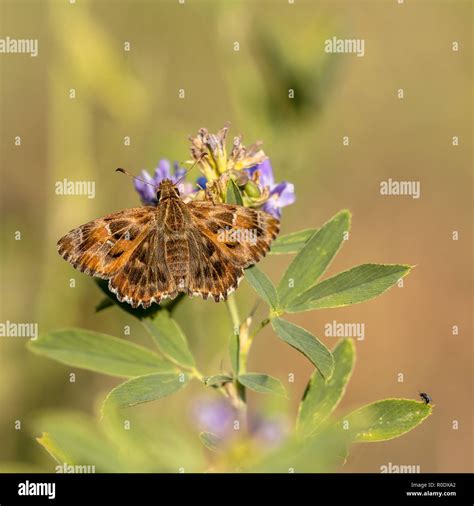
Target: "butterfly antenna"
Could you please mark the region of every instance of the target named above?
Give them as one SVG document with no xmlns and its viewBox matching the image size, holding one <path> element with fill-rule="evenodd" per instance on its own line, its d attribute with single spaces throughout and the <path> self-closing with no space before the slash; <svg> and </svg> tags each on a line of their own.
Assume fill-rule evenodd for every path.
<svg viewBox="0 0 474 506">
<path fill-rule="evenodd" d="M 116 172 L 120 172 L 139 181 L 144 182 L 142 183 L 155 187 L 153 188 L 158 188 L 159 186 L 144 180 L 140 178 L 129 173 L 129 172 L 122 168 L 118 168 L 117 167 Z"/>
<path fill-rule="evenodd" d="M 203 158 L 207 156 L 207 153 L 202 153 L 198 159 L 196 159 L 192 166 L 187 170 L 186 170 L 184 174 L 175 184 L 175 185 L 179 185 L 185 178 L 188 174 Z"/>
</svg>

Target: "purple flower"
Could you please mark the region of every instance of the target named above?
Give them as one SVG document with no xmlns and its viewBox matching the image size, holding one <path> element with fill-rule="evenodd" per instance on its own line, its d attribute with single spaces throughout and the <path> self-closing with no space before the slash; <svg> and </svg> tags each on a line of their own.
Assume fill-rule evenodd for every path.
<svg viewBox="0 0 474 506">
<path fill-rule="evenodd" d="M 156 198 L 156 194 L 157 188 L 153 187 L 160 181 L 155 181 L 149 174 L 146 170 L 142 170 L 140 175 L 140 179 L 134 179 L 134 186 L 139 195 L 141 200 L 144 205 L 156 205 L 157 201 Z"/>
<path fill-rule="evenodd" d="M 169 161 L 165 159 L 161 159 L 157 165 L 153 178 L 146 170 L 142 170 L 140 178 L 144 181 L 134 180 L 134 186 L 139 195 L 141 200 L 144 205 L 156 205 L 157 203 L 156 195 L 157 189 L 162 180 L 169 179 L 176 183 L 185 176 L 186 172 L 185 168 L 179 166 L 178 162 L 174 162 L 173 173 L 171 171 L 171 165 Z M 182 196 L 188 196 L 193 190 L 193 185 L 190 183 L 183 180 L 178 187 Z"/>
<path fill-rule="evenodd" d="M 195 401 L 191 406 L 191 415 L 193 423 L 202 431 L 209 432 L 216 435 L 224 445 L 232 442 L 234 437 L 239 436 L 239 431 L 235 431 L 234 426 L 234 422 L 239 419 L 239 415 L 236 409 L 225 399 L 212 399 L 204 397 Z M 269 449 L 275 448 L 281 445 L 288 437 L 290 428 L 287 417 L 283 415 L 266 415 L 259 413 L 250 413 L 248 419 L 248 428 L 250 438 L 257 444 Z"/>
<path fill-rule="evenodd" d="M 286 181 L 275 184 L 272 167 L 269 159 L 266 159 L 261 163 L 246 170 L 252 177 L 257 170 L 259 174 L 258 184 L 262 190 L 267 187 L 269 191 L 269 198 L 263 205 L 262 209 L 268 213 L 279 219 L 281 218 L 281 208 L 294 203 L 295 201 L 294 185 Z"/>
<path fill-rule="evenodd" d="M 280 416 L 270 416 L 264 417 L 258 414 L 249 420 L 251 432 L 256 440 L 265 446 L 271 448 L 277 447 L 281 445 L 287 437 L 289 433 L 289 425 L 286 417 Z"/>
<path fill-rule="evenodd" d="M 230 438 L 234 430 L 233 424 L 237 417 L 237 413 L 230 403 L 223 399 L 214 400 L 206 399 L 199 399 L 194 405 L 192 411 L 193 419 L 201 431 L 211 432 L 221 438 L 226 439 Z"/>
</svg>

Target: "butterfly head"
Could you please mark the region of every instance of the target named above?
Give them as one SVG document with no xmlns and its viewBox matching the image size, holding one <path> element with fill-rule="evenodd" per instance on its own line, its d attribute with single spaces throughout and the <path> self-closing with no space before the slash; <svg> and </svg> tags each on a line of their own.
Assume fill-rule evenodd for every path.
<svg viewBox="0 0 474 506">
<path fill-rule="evenodd" d="M 169 179 L 163 179 L 159 185 L 156 195 L 158 202 L 163 201 L 167 199 L 175 199 L 180 197 L 180 193 L 176 185 Z"/>
</svg>

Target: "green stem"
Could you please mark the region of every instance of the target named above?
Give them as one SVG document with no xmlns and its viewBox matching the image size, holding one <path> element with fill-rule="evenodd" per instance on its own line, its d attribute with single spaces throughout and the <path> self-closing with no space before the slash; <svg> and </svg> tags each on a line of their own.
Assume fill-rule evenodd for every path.
<svg viewBox="0 0 474 506">
<path fill-rule="evenodd" d="M 249 349 L 254 338 L 265 326 L 269 324 L 271 320 L 269 319 L 271 318 L 267 317 L 259 323 L 259 324 L 253 333 L 249 336 L 248 341 L 248 347 Z"/>
<path fill-rule="evenodd" d="M 227 300 L 227 306 L 230 316 L 233 328 L 233 333 L 237 335 L 238 361 L 237 376 L 245 372 L 246 362 L 246 357 L 242 357 L 242 350 L 245 345 L 242 341 L 245 337 L 240 333 L 240 319 L 234 294 L 231 294 Z M 239 383 L 236 378 L 235 383 L 238 399 L 237 406 L 240 412 L 240 418 L 244 431 L 246 431 L 247 423 L 247 415 L 246 394 L 245 387 Z"/>
<path fill-rule="evenodd" d="M 234 333 L 238 333 L 240 328 L 240 320 L 234 294 L 230 294 L 226 302 L 227 306 L 229 312 L 233 327 Z"/>
<path fill-rule="evenodd" d="M 204 383 L 205 379 L 204 375 L 196 368 L 194 366 L 190 371 L 191 376 L 195 377 L 197 379 L 203 383 Z"/>
<path fill-rule="evenodd" d="M 270 323 L 270 318 L 266 318 L 261 321 L 255 331 L 246 338 L 245 342 L 241 345 L 239 361 L 240 365 L 240 369 L 242 373 L 246 372 L 247 368 L 247 361 L 251 346 L 255 337 L 264 327 Z"/>
</svg>

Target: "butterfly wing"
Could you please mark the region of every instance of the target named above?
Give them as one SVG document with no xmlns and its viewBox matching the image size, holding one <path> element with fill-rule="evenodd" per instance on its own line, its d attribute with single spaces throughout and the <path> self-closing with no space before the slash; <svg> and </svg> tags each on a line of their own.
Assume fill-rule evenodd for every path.
<svg viewBox="0 0 474 506">
<path fill-rule="evenodd" d="M 109 280 L 109 290 L 117 296 L 118 300 L 127 302 L 134 307 L 141 305 L 146 309 L 154 302 L 158 303 L 164 298 L 176 296 L 177 292 L 173 277 L 169 272 L 164 254 L 164 238 L 156 219 L 156 207 L 146 206 L 122 211 L 92 221 L 72 230 L 58 241 L 58 253 L 77 269 L 89 275 Z"/>
<path fill-rule="evenodd" d="M 137 308 L 140 304 L 147 309 L 152 303 L 160 303 L 162 299 L 175 297 L 178 292 L 174 277 L 170 271 L 165 255 L 165 236 L 160 229 L 156 227 L 145 236 L 134 250 L 121 270 L 109 280 L 109 288 L 117 297 L 121 301 L 127 302 Z"/>
<path fill-rule="evenodd" d="M 211 296 L 217 301 L 225 299 L 229 293 L 236 289 L 243 275 L 243 269 L 235 265 L 226 255 L 224 251 L 203 231 L 193 227 L 187 237 L 189 256 L 187 286 L 187 292 L 190 296 L 199 295 L 206 299 Z"/>
<path fill-rule="evenodd" d="M 188 294 L 193 295 L 199 294 L 206 298 L 210 295 L 217 301 L 226 299 L 228 294 L 235 290 L 242 278 L 244 269 L 256 263 L 269 251 L 272 240 L 277 236 L 279 229 L 279 221 L 267 213 L 253 209 L 235 205 L 215 204 L 205 201 L 195 201 L 187 205 L 191 215 L 193 224 L 188 233 L 189 265 Z"/>
<path fill-rule="evenodd" d="M 108 279 L 122 268 L 135 249 L 153 228 L 155 219 L 154 207 L 146 207 L 127 209 L 92 221 L 72 230 L 58 241 L 57 248 L 60 255 L 77 269 L 84 273 L 104 279 Z"/>
<path fill-rule="evenodd" d="M 240 206 L 199 202 L 183 203 L 174 204 L 169 214 L 163 207 L 163 217 L 157 215 L 157 208 L 148 206 L 126 210 L 94 220 L 71 231 L 58 241 L 58 252 L 77 269 L 87 274 L 109 280 L 109 288 L 119 300 L 127 302 L 134 307 L 141 305 L 145 308 L 166 298 L 174 298 L 179 291 L 205 298 L 212 296 L 216 301 L 223 300 L 237 287 L 243 275 L 243 270 L 259 261 L 269 250 L 271 242 L 278 234 L 279 222 L 267 213 Z M 167 216 L 178 216 L 183 219 L 180 231 L 166 226 Z"/>
</svg>

